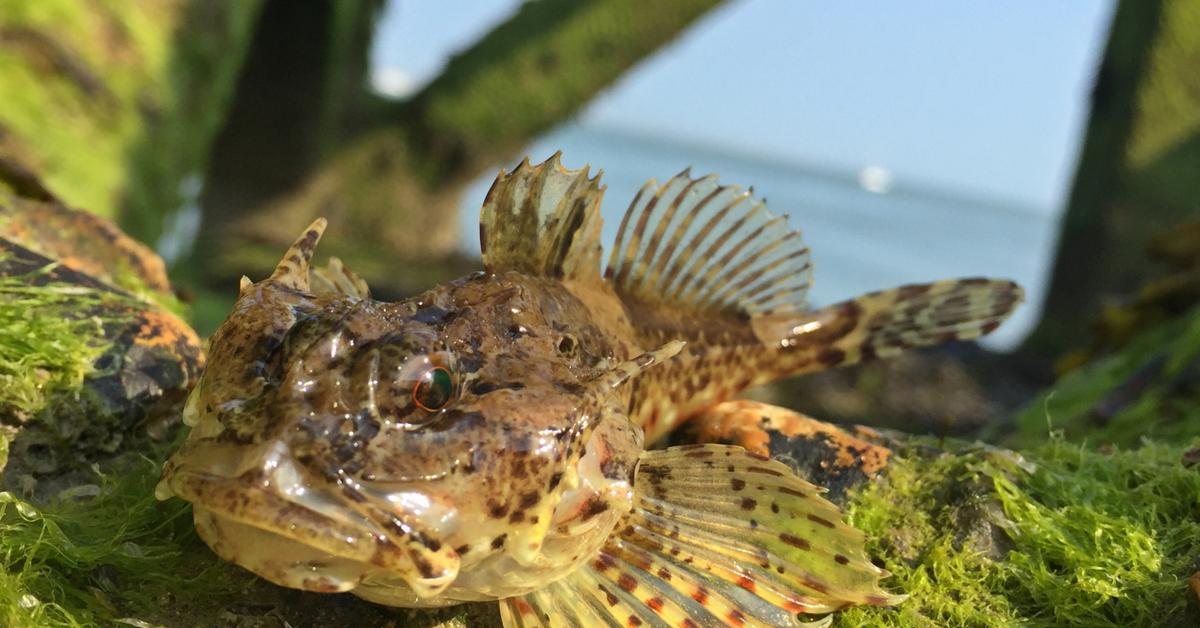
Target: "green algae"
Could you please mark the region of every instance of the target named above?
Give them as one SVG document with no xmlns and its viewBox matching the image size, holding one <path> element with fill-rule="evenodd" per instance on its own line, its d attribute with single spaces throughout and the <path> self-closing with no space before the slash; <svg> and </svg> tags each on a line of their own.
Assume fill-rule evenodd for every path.
<svg viewBox="0 0 1200 628">
<path fill-rule="evenodd" d="M 1134 451 L 1093 452 L 1056 436 L 1025 453 L 1023 461 L 993 448 L 930 456 L 904 454 L 890 467 L 886 478 L 851 499 L 850 521 L 868 535 L 872 551 L 893 574 L 892 587 L 911 596 L 896 609 L 852 608 L 839 616 L 840 626 L 1147 625 L 1194 625 L 1200 614 L 1185 581 L 1200 565 L 1200 473 L 1181 464 L 1184 447 L 1147 443 Z"/>
<path fill-rule="evenodd" d="M 229 603 L 230 597 L 244 589 L 251 577 L 223 564 L 201 548 L 191 525 L 190 508 L 180 501 L 157 502 L 152 495 L 158 465 L 146 459 L 130 459 L 117 467 L 121 472 L 97 477 L 97 484 L 77 486 L 44 508 L 36 507 L 8 493 L 0 493 L 0 559 L 5 564 L 0 576 L 0 624 L 7 626 L 88 626 L 118 622 L 145 626 L 161 623 L 174 613 L 209 611 L 214 617 L 217 610 L 210 605 Z M 180 605 L 178 597 L 186 597 L 189 602 Z"/>
<path fill-rule="evenodd" d="M 1200 128 L 1200 109 L 1196 96 L 1200 81 L 1195 72 L 1195 65 L 1200 59 L 1200 11 L 1192 2 L 1164 2 L 1157 36 L 1148 53 L 1148 67 L 1137 94 L 1135 126 L 1130 138 L 1126 158 L 1133 169 L 1141 169 L 1153 163 L 1181 143 L 1194 136 Z M 1176 180 L 1180 192 L 1191 190 L 1188 199 L 1195 199 L 1196 183 L 1194 177 L 1184 177 Z"/>
<path fill-rule="evenodd" d="M 156 389 L 126 387 L 122 379 L 145 374 L 170 394 L 171 382 L 184 376 L 191 355 L 171 353 L 174 348 L 149 348 L 139 344 L 152 304 L 5 240 L 0 247 L 0 441 L 12 449 L 13 468 L 4 485 L 33 491 L 33 476 L 69 471 L 95 456 L 112 454 L 125 440 L 132 422 L 153 417 L 144 410 Z"/>
<path fill-rule="evenodd" d="M 0 0 L 0 14 L 6 40 L 0 52 L 0 150 L 35 171 L 48 188 L 70 205 L 125 223 L 126 228 L 146 242 L 156 241 L 166 216 L 175 212 L 182 202 L 181 182 L 204 169 L 208 151 L 227 110 L 235 80 L 260 9 L 258 0 L 222 4 L 202 3 L 79 3 L 66 0 Z"/>
<path fill-rule="evenodd" d="M 53 266 L 42 269 L 32 276 L 0 277 L 0 412 L 21 419 L 36 415 L 56 395 L 79 390 L 86 376 L 94 371 L 94 363 L 109 344 L 105 339 L 105 312 L 120 312 L 137 300 L 121 294 L 82 286 L 53 283 L 34 287 L 30 282 L 52 270 Z M 71 315 L 81 311 L 91 312 L 87 317 Z"/>
<path fill-rule="evenodd" d="M 1200 360 L 1200 310 L 1199 306 L 1183 316 L 1146 330 L 1119 352 L 1096 361 L 1066 375 L 1016 415 L 1016 432 L 1001 440 L 1006 446 L 1027 447 L 1043 441 L 1049 428 L 1062 432 L 1068 440 L 1086 441 L 1095 445 L 1136 446 L 1144 437 L 1171 443 L 1200 435 L 1200 398 L 1195 394 L 1197 365 Z"/>
<path fill-rule="evenodd" d="M 1146 444 L 1135 450 L 1099 454 L 1056 438 L 1022 456 L 987 447 L 968 447 L 951 454 L 915 446 L 898 457 L 883 480 L 852 498 L 848 517 L 870 538 L 870 550 L 893 573 L 888 586 L 910 597 L 896 608 L 854 608 L 835 614 L 837 626 L 1192 625 L 1200 616 L 1185 581 L 1200 565 L 1200 472 L 1180 464 L 1185 446 Z M 424 626 L 480 611 L 481 606 L 451 610 L 435 621 L 422 612 L 377 608 L 346 595 L 324 596 L 276 588 L 214 557 L 194 534 L 188 505 L 181 500 L 156 501 L 152 494 L 159 466 L 148 458 L 128 457 L 110 471 L 39 509 L 7 493 L 0 494 L 0 625 L 51 626 L 217 624 L 232 609 L 244 609 L 233 619 L 264 616 L 310 618 L 321 612 L 327 621 L 354 616 L 362 626 L 421 618 Z"/>
</svg>

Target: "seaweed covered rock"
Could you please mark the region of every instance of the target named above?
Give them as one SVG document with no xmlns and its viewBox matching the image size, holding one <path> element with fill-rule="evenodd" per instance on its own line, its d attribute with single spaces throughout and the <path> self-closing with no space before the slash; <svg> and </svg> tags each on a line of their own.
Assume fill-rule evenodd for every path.
<svg viewBox="0 0 1200 628">
<path fill-rule="evenodd" d="M 840 445 L 861 442 L 887 448 L 886 465 L 845 492 L 843 504 L 850 521 L 870 538 L 871 551 L 893 575 L 885 582 L 910 597 L 896 608 L 851 608 L 834 615 L 834 626 L 1152 625 L 1193 627 L 1200 619 L 1200 605 L 1188 588 L 1188 577 L 1200 569 L 1200 471 L 1189 465 L 1188 452 L 1200 441 L 1101 453 L 1090 451 L 1057 438 L 1018 453 L 985 446 L 852 431 L 839 434 L 837 427 L 813 421 L 811 433 L 788 436 L 764 429 L 773 452 L 782 459 L 805 457 L 802 449 L 850 451 Z M 186 503 L 154 501 L 152 492 L 159 466 L 132 454 L 124 464 L 41 507 L 0 492 L 0 556 L 7 562 L 0 574 L 0 626 L 181 625 L 230 626 L 500 626 L 494 604 L 466 605 L 433 611 L 379 607 L 346 594 L 307 593 L 274 586 L 214 556 L 193 532 Z M 814 481 L 826 465 L 809 465 Z M 155 458 L 169 448 L 158 446 Z"/>
<path fill-rule="evenodd" d="M 1194 626 L 1200 623 L 1200 606 L 1187 581 L 1200 567 L 1200 513 L 1195 496 L 1200 495 L 1200 473 L 1186 465 L 1183 454 L 1198 443 L 1146 444 L 1133 450 L 1095 452 L 1055 437 L 1018 454 L 985 446 L 961 445 L 940 452 L 921 445 L 899 448 L 885 475 L 849 500 L 849 520 L 868 535 L 873 554 L 884 557 L 883 566 L 893 574 L 892 586 L 911 595 L 908 601 L 895 609 L 849 609 L 841 619 L 849 626 L 997 625 L 1046 625 Z"/>
<path fill-rule="evenodd" d="M 34 478 L 66 471 L 95 456 L 116 451 L 132 428 L 174 416 L 203 362 L 199 339 L 179 315 L 161 259 L 102 219 L 66 207 L 51 198 L 21 198 L 0 191 L 0 429 L 10 454 L 4 478 L 6 485 L 32 491 Z"/>
<path fill-rule="evenodd" d="M 754 421 L 696 422 L 683 437 L 739 444 L 789 464 L 809 481 L 831 488 L 827 496 L 847 510 L 848 520 L 868 536 L 870 551 L 893 576 L 883 582 L 910 597 L 895 608 L 850 608 L 837 615 L 834 625 L 855 626 L 1132 625 L 1193 626 L 1200 622 L 1200 601 L 1189 589 L 1189 578 L 1200 571 L 1200 467 L 1200 438 L 1182 439 L 1170 445 L 1145 442 L 1135 449 L 1094 451 L 1068 442 L 1057 432 L 1017 452 L 984 444 L 938 440 L 856 426 L 835 426 L 783 409 Z"/>
<path fill-rule="evenodd" d="M 1085 440 L 1094 445 L 1133 446 L 1146 438 L 1176 442 L 1200 436 L 1200 305 L 1169 321 L 1145 329 L 1118 352 L 1103 357 L 1065 375 L 1049 389 L 1029 403 L 1017 416 L 1011 432 L 1004 435 L 1004 444 L 1022 448 L 1043 441 L 1050 429 L 1059 430 L 1070 440 Z"/>
</svg>

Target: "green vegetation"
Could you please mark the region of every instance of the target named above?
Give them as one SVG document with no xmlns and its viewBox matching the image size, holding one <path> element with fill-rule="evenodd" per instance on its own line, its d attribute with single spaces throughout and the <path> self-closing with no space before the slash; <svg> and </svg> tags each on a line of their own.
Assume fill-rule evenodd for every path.
<svg viewBox="0 0 1200 628">
<path fill-rule="evenodd" d="M 1195 136 L 1200 129 L 1200 109 L 1197 105 L 1197 91 L 1200 87 L 1200 79 L 1194 70 L 1200 59 L 1200 13 L 1194 5 L 1184 1 L 1174 0 L 1163 2 L 1159 30 L 1149 51 L 1148 70 L 1138 91 L 1136 109 L 1138 113 L 1125 158 L 1132 169 L 1140 169 L 1152 163 L 1176 146 Z M 1184 177 L 1176 181 L 1193 192 L 1194 200 L 1197 183 L 1194 178 Z"/>
<path fill-rule="evenodd" d="M 4 44 L 0 49 L 0 158 L 12 159 L 39 175 L 45 186 L 69 204 L 110 219 L 121 217 L 132 234 L 153 243 L 166 216 L 178 209 L 183 199 L 179 187 L 186 176 L 203 172 L 209 146 L 221 122 L 259 6 L 259 1 L 234 2 L 219 8 L 201 3 L 79 3 L 57 0 L 40 1 L 0 0 Z"/>
<path fill-rule="evenodd" d="M 158 466 L 145 459 L 132 461 L 121 473 L 98 478 L 99 484 L 77 486 L 44 510 L 35 507 L 8 493 L 0 493 L 0 556 L 6 569 L 0 574 L 0 624 L 16 627 L 35 626 L 87 626 L 120 621 L 137 626 L 150 625 L 179 610 L 172 608 L 175 595 L 186 595 L 191 602 L 209 600 L 209 604 L 223 603 L 250 579 L 200 550 L 192 527 L 189 507 L 179 501 L 157 503 L 152 494 Z"/>
<path fill-rule="evenodd" d="M 1112 298 L 1130 294 L 1155 270 L 1142 249 L 1147 240 L 1194 216 L 1200 196 L 1200 178 L 1193 176 L 1200 164 L 1200 76 L 1195 72 L 1200 56 L 1200 4 L 1183 0 L 1122 0 L 1116 3 L 1112 27 L 1092 93 L 1090 117 L 1065 215 L 1050 288 L 1040 324 L 1025 346 L 1049 357 L 1082 344 L 1087 338 L 1087 325 L 1081 325 L 1080 313 L 1093 318 Z"/>
<path fill-rule="evenodd" d="M 0 276 L 0 412 L 24 420 L 39 413 L 52 398 L 61 395 L 77 396 L 86 376 L 94 371 L 94 362 L 110 345 L 105 334 L 105 324 L 118 322 L 129 313 L 131 307 L 144 307 L 139 300 L 115 292 L 54 281 L 38 286 L 32 284 L 41 277 L 48 277 L 55 267 L 50 265 L 30 274 L 14 277 Z"/>
<path fill-rule="evenodd" d="M 124 624 L 140 627 L 163 626 L 393 625 L 448 626 L 499 625 L 495 604 L 466 605 L 438 611 L 391 609 L 367 603 L 348 595 L 319 595 L 276 587 L 213 555 L 194 532 L 190 505 L 179 499 L 158 502 L 152 494 L 160 466 L 151 459 L 131 454 L 93 473 L 94 482 L 73 486 L 45 507 L 37 507 L 5 491 L 0 498 L 0 625 L 13 628 L 73 627 Z M 175 446 L 158 446 L 152 454 L 159 461 Z"/>
<path fill-rule="evenodd" d="M 317 211 L 330 215 L 341 235 L 327 247 L 369 278 L 390 281 L 393 292 L 462 273 L 446 256 L 457 238 L 451 217 L 463 187 L 474 175 L 511 157 L 532 138 L 565 119 L 720 2 L 642 3 L 626 0 L 527 4 L 449 62 L 441 75 L 406 102 L 388 102 L 362 93 L 366 48 L 380 0 L 338 3 L 312 21 L 330 34 L 315 57 L 328 66 L 313 88 L 292 66 L 265 68 L 266 77 L 301 76 L 286 97 L 264 98 L 229 136 L 231 159 L 208 158 L 233 102 L 244 53 L 272 22 L 257 19 L 264 2 L 75 3 L 68 0 L 0 0 L 0 191 L 34 199 L 22 170 L 64 202 L 120 221 L 141 241 L 157 241 L 167 218 L 200 195 L 200 177 L 211 173 L 198 253 L 178 273 L 200 285 L 196 318 L 213 322 L 226 314 L 237 274 L 272 266 L 286 244 Z M 889 586 L 910 596 L 899 608 L 853 608 L 835 616 L 841 626 L 1200 625 L 1200 606 L 1186 581 L 1200 566 L 1200 469 L 1188 466 L 1200 458 L 1200 308 L 1183 317 L 1149 328 L 1122 350 L 1068 375 L 1017 415 L 1015 433 L 996 436 L 1019 452 L 956 443 L 949 452 L 915 439 L 899 448 L 883 478 L 850 497 L 849 519 L 869 537 L 872 551 L 893 574 Z M 431 625 L 444 620 L 495 626 L 494 605 L 475 605 L 436 612 L 387 609 L 345 595 L 325 596 L 277 588 L 214 556 L 195 534 L 189 505 L 180 500 L 156 501 L 152 491 L 170 444 L 129 437 L 132 414 L 85 385 L 125 358 L 113 341 L 150 300 L 179 313 L 176 297 L 154 289 L 124 260 L 114 259 L 111 280 L 134 296 L 56 278 L 56 264 L 0 281 L 0 471 L 13 453 L 6 485 L 24 491 L 24 480 L 72 469 L 57 497 L 32 501 L 0 491 L 0 626 L 186 625 Z M 1126 291 L 1149 273 L 1140 247 L 1146 236 L 1195 212 L 1200 158 L 1199 10 L 1183 0 L 1121 1 L 1101 73 L 1046 320 L 1030 346 L 1050 352 L 1080 343 L 1086 332 L 1078 313 L 1096 311 L 1105 294 Z M 300 138 L 286 186 L 261 185 L 281 135 Z M 79 450 L 112 452 L 126 450 L 101 466 L 75 464 Z M 297 109 L 288 133 L 269 123 L 288 107 Z M 266 93 L 277 89 L 273 81 L 256 80 Z M 221 162 L 236 176 L 221 182 Z"/>
<path fill-rule="evenodd" d="M 839 616 L 840 626 L 1195 625 L 1200 613 L 1185 580 L 1200 567 L 1200 473 L 1181 464 L 1185 447 L 1148 444 L 1131 451 L 1097 453 L 1055 437 L 1020 456 L 988 448 L 925 457 L 910 451 L 891 466 L 885 481 L 872 485 L 852 500 L 849 519 L 869 537 L 873 554 L 883 558 L 894 588 L 912 596 L 896 609 L 856 608 Z"/>
<path fill-rule="evenodd" d="M 1028 447 L 1044 440 L 1048 424 L 1073 441 L 1086 441 L 1094 446 L 1110 445 L 1136 446 L 1144 437 L 1173 443 L 1200 435 L 1200 401 L 1196 394 L 1196 369 L 1200 354 L 1200 307 L 1184 316 L 1144 331 L 1120 352 L 1096 361 L 1063 377 L 1049 390 L 1029 404 L 1016 418 L 1016 433 L 1007 437 L 1003 444 L 1016 447 Z"/>
<path fill-rule="evenodd" d="M 954 453 L 928 454 L 929 448 L 915 445 L 893 464 L 885 479 L 852 498 L 849 517 L 870 538 L 871 550 L 893 574 L 890 587 L 911 596 L 897 608 L 856 608 L 838 614 L 839 625 L 895 626 L 956 625 L 1189 625 L 1200 617 L 1186 585 L 1200 554 L 1200 474 L 1180 464 L 1185 447 L 1149 445 L 1130 451 L 1098 454 L 1055 438 L 1024 456 L 986 447 L 966 447 Z M 45 508 L 36 508 L 7 493 L 0 494 L 0 624 L 12 626 L 87 626 L 120 621 L 139 626 L 193 622 L 213 625 L 232 607 L 249 616 L 305 617 L 305 613 L 383 622 L 425 612 L 382 609 L 345 595 L 324 596 L 278 589 L 213 556 L 193 533 L 189 506 L 177 499 L 158 503 L 152 496 L 159 465 L 131 455 L 93 483 L 75 487 Z M 469 616 L 475 621 L 491 622 L 488 606 L 460 607 L 423 620 L 428 624 Z"/>
<path fill-rule="evenodd" d="M 0 237 L 0 441 L 13 453 L 9 477 L 3 478 L 6 486 L 34 490 L 33 476 L 65 472 L 80 467 L 97 455 L 112 455 L 131 435 L 131 426 L 162 418 L 155 413 L 172 411 L 165 405 L 155 408 L 154 403 L 165 398 L 183 399 L 182 388 L 196 374 L 199 347 L 184 323 L 157 308 L 149 298 L 156 296 L 166 303 L 175 299 L 151 286 L 130 269 L 114 279 L 139 290 L 140 295 L 124 292 L 103 281 Z M 143 438 L 143 430 L 132 439 Z"/>
<path fill-rule="evenodd" d="M 160 75 L 167 62 L 173 29 L 152 26 L 156 21 L 173 19 L 168 4 L 146 5 L 135 11 L 118 10 L 118 5 L 93 4 L 85 8 L 69 2 L 24 2 L 20 0 L 4 0 L 0 2 L 7 38 L 20 44 L 0 47 L 0 93 L 5 94 L 0 107 L 0 124 L 23 162 L 44 168 L 43 181 L 72 205 L 84 207 L 102 216 L 114 218 L 126 177 L 124 157 L 144 132 L 136 102 L 151 78 Z"/>
</svg>

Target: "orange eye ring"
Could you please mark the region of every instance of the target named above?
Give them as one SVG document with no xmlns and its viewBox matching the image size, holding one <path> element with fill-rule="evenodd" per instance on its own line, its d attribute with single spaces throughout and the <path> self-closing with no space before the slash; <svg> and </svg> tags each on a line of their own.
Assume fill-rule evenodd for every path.
<svg viewBox="0 0 1200 628">
<path fill-rule="evenodd" d="M 441 366 L 437 366 L 424 372 L 414 385 L 412 392 L 412 397 L 414 404 L 427 411 L 433 412 L 442 409 L 451 401 L 454 391 L 453 378 L 449 370 Z"/>
</svg>

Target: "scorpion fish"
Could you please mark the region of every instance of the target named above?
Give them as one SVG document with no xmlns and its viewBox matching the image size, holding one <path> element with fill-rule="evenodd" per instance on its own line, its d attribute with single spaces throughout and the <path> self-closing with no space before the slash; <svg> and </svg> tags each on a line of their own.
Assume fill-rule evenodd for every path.
<svg viewBox="0 0 1200 628">
<path fill-rule="evenodd" d="M 480 232 L 484 270 L 396 303 L 373 300 L 364 282 L 333 258 L 323 268 L 309 263 L 327 222 L 319 218 L 297 239 L 268 279 L 243 279 L 234 310 L 211 338 L 208 366 L 184 407 L 191 434 L 167 463 L 156 494 L 191 501 L 196 531 L 216 554 L 282 586 L 317 592 L 346 592 L 386 606 L 433 607 L 495 599 L 505 625 L 796 625 L 829 620 L 832 611 L 854 604 L 893 605 L 904 599 L 879 584 L 887 574 L 867 557 L 864 535 L 844 522 L 839 509 L 785 464 L 735 445 L 703 444 L 647 449 L 687 419 L 769 415 L 775 406 L 749 413 L 739 391 L 780 378 L 894 354 L 906 348 L 977 337 L 996 328 L 1022 299 L 1021 289 L 1009 280 L 963 279 L 904 286 L 815 309 L 805 303 L 812 267 L 800 236 L 749 191 L 686 171 L 662 184 L 647 182 L 624 215 L 609 262 L 601 270 L 601 176 L 562 167 L 558 153 L 537 167 L 527 161 L 497 177 L 481 209 Z"/>
</svg>

